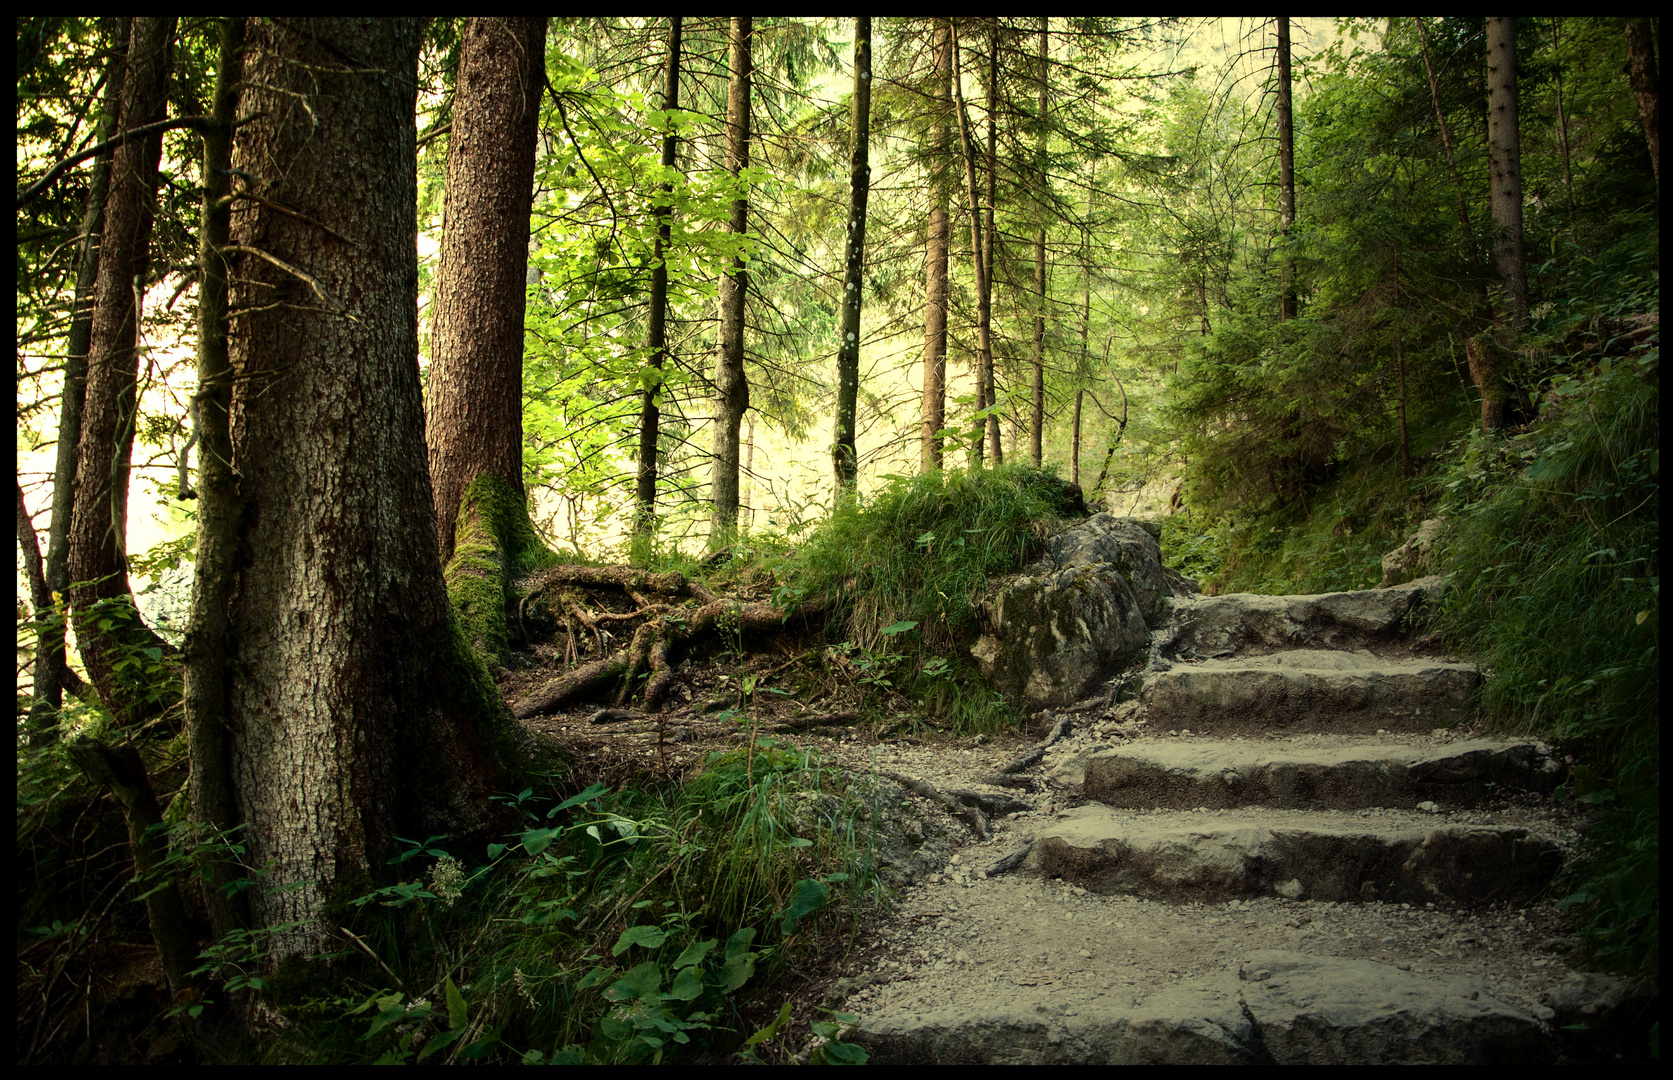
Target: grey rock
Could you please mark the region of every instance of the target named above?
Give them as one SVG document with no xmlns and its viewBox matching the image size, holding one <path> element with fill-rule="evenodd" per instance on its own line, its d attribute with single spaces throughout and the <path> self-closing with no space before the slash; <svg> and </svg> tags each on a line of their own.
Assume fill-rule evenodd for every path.
<svg viewBox="0 0 1673 1080">
<path fill-rule="evenodd" d="M 1252 657 L 1174 665 L 1169 671 L 1147 672 L 1140 696 L 1153 727 L 1184 727 L 1215 733 L 1248 730 L 1367 732 L 1380 729 L 1422 732 L 1461 721 L 1470 714 L 1481 675 L 1473 664 L 1425 658 L 1394 659 L 1359 650 L 1296 649 Z"/>
<path fill-rule="evenodd" d="M 1400 547 L 1383 555 L 1381 559 L 1383 574 L 1381 586 L 1385 588 L 1409 581 L 1432 571 L 1434 567 L 1434 546 L 1444 527 L 1445 518 L 1436 518 L 1423 521 L 1416 532 Z"/>
<path fill-rule="evenodd" d="M 1074 703 L 1107 677 L 1108 672 L 1144 657 L 1150 635 L 1130 586 L 1118 573 L 1094 567 L 1076 566 L 1038 576 L 1023 575 L 999 584 L 981 606 L 987 630 L 971 650 L 988 682 L 1029 711 Z"/>
<path fill-rule="evenodd" d="M 852 1040 L 867 1047 L 875 1064 L 1030 1064 L 1034 1065 L 1149 1064 L 1255 1064 L 1262 1061 L 1251 1024 L 1237 1004 L 1235 979 L 1228 972 L 1215 985 L 1161 988 L 1140 998 L 1112 995 L 1047 1005 L 1014 993 L 1014 986 L 972 988 L 967 999 L 932 1011 L 890 1013 L 863 1018 Z"/>
<path fill-rule="evenodd" d="M 1171 610 L 1181 625 L 1171 647 L 1181 656 L 1210 656 L 1234 651 L 1243 656 L 1300 648 L 1355 648 L 1398 641 L 1410 627 L 1411 617 L 1443 582 L 1436 576 L 1392 588 L 1309 595 L 1279 596 L 1241 594 L 1175 599 Z"/>
<path fill-rule="evenodd" d="M 1440 799 L 1451 805 L 1472 805 L 1496 789 L 1548 792 L 1560 784 L 1566 772 L 1542 743 L 1477 740 L 1449 744 L 1437 750 L 1403 745 L 1314 746 L 1220 741 L 1165 742 L 1149 740 L 1090 755 L 1084 763 L 1086 795 L 1113 807 L 1223 808 L 1236 806 L 1329 807 L 1397 806 L 1424 809 L 1426 801 Z"/>
<path fill-rule="evenodd" d="M 1319 811 L 1288 826 L 1247 818 L 1207 818 L 1176 812 L 1135 815 L 1092 804 L 1065 811 L 1056 822 L 1040 830 L 1031 859 L 1042 871 L 1097 891 L 1182 901 L 1218 901 L 1264 895 L 1331 901 L 1447 902 L 1462 905 L 1523 901 L 1538 894 L 1559 870 L 1562 854 L 1553 842 L 1516 826 L 1437 826 L 1413 817 L 1383 823 Z"/>
<path fill-rule="evenodd" d="M 1274 1064 L 1497 1064 L 1530 1062 L 1541 1056 L 1543 1039 L 1537 1019 L 1490 997 L 1483 986 L 1471 979 L 1425 977 L 1367 960 L 1333 958 L 1271 949 L 1249 955 L 1241 967 L 1243 1008 L 1257 1029 L 1261 1045 Z"/>
</svg>

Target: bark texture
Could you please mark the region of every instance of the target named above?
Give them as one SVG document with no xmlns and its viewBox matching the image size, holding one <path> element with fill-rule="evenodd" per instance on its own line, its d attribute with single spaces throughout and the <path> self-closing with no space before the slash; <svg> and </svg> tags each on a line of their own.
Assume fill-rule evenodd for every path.
<svg viewBox="0 0 1673 1080">
<path fill-rule="evenodd" d="M 229 241 L 231 212 L 231 150 L 246 29 L 244 17 L 222 19 L 219 63 L 212 107 L 213 123 L 204 135 L 203 172 L 205 186 L 200 231 L 199 271 L 198 386 L 191 409 L 198 446 L 197 494 L 198 522 L 191 621 L 185 643 L 184 706 L 192 772 L 190 790 L 192 819 L 224 832 L 238 820 L 226 738 L 232 640 L 227 611 L 238 557 L 238 539 L 243 510 L 232 465 L 230 418 L 233 378 L 228 356 L 228 269 L 223 252 Z M 214 935 L 218 940 L 243 921 L 242 901 L 221 888 L 239 873 L 219 860 L 208 868 L 211 888 L 206 891 Z"/>
<path fill-rule="evenodd" d="M 851 128 L 852 132 L 850 181 L 851 199 L 845 247 L 845 284 L 837 357 L 837 411 L 832 453 L 836 492 L 852 491 L 857 485 L 858 467 L 856 436 L 865 235 L 869 187 L 869 141 L 871 62 L 871 17 L 863 16 L 856 18 Z"/>
<path fill-rule="evenodd" d="M 228 724 L 233 778 L 254 864 L 273 868 L 250 892 L 255 925 L 301 920 L 301 928 L 275 939 L 274 958 L 327 945 L 331 906 L 353 899 L 383 874 L 397 829 L 446 834 L 462 850 L 493 827 L 487 798 L 502 786 L 503 729 L 495 728 L 495 689 L 448 619 L 426 458 L 417 356 L 416 168 L 414 111 L 420 30 L 418 19 L 325 19 L 252 22 L 239 115 L 253 118 L 239 130 L 234 167 L 261 187 L 262 202 L 240 201 L 233 216 L 231 250 L 246 252 L 235 270 L 230 361 L 239 381 L 232 417 L 234 464 L 247 510 L 229 623 L 234 642 Z"/>
<path fill-rule="evenodd" d="M 951 27 L 945 18 L 936 20 L 931 92 L 933 116 L 929 139 L 932 152 L 932 203 L 927 225 L 926 254 L 924 375 L 921 432 L 921 471 L 940 470 L 943 462 L 943 440 L 940 433 L 945 426 L 945 380 L 947 343 L 949 228 L 946 186 L 938 174 L 945 166 L 947 142 L 946 114 L 951 93 Z"/>
<path fill-rule="evenodd" d="M 453 558 L 460 505 L 467 487 L 480 476 L 492 475 L 522 496 L 522 368 L 529 234 L 538 114 L 544 81 L 545 17 L 468 18 L 464 25 L 447 166 L 443 234 L 433 302 L 434 318 L 426 401 L 426 438 L 437 512 L 437 537 L 443 564 Z"/>
<path fill-rule="evenodd" d="M 1486 22 L 1489 86 L 1490 207 L 1495 228 L 1494 265 L 1502 296 L 1494 305 L 1501 329 L 1517 334 L 1525 328 L 1528 315 L 1526 275 L 1523 242 L 1523 194 L 1520 169 L 1515 19 L 1508 17 L 1489 17 Z"/>
<path fill-rule="evenodd" d="M 108 608 L 100 614 L 112 624 L 108 630 L 96 625 L 92 609 L 97 602 L 130 598 L 125 545 L 129 471 L 135 429 L 140 305 L 150 269 L 149 251 L 162 136 L 158 133 L 125 141 L 113 153 L 90 335 L 86 385 L 76 470 L 75 498 L 67 543 L 69 595 L 80 654 L 100 699 L 125 723 L 136 719 L 135 689 L 119 677 L 115 664 L 123 647 L 157 647 L 162 645 L 131 609 Z M 164 113 L 174 34 L 174 18 L 135 18 L 130 35 L 119 131 L 160 121 Z"/>
<path fill-rule="evenodd" d="M 749 402 L 749 389 L 744 360 L 744 318 L 749 277 L 743 259 L 735 256 L 731 266 L 723 273 L 718 286 L 719 337 L 714 375 L 715 407 L 711 492 L 712 504 L 710 548 L 715 551 L 729 543 L 736 533 L 738 510 L 740 430 Z M 725 167 L 735 178 L 749 166 L 751 116 L 752 50 L 752 18 L 733 17 L 730 30 L 728 107 Z M 736 237 L 743 237 L 748 227 L 748 199 L 740 197 L 733 201 L 728 230 Z"/>
</svg>

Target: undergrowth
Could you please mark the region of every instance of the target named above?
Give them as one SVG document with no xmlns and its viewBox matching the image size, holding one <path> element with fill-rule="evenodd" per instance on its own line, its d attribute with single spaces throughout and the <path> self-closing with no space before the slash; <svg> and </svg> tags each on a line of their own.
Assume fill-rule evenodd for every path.
<svg viewBox="0 0 1673 1080">
<path fill-rule="evenodd" d="M 1484 715 L 1501 729 L 1527 731 L 1567 741 L 1581 751 L 1582 761 L 1565 793 L 1606 811 L 1590 832 L 1576 890 L 1568 901 L 1589 913 L 1588 940 L 1599 961 L 1610 967 L 1659 970 L 1659 350 L 1622 361 L 1602 360 L 1595 376 L 1563 378 L 1546 397 L 1547 420 L 1519 440 L 1470 439 L 1448 478 L 1445 508 L 1456 523 L 1443 538 L 1442 554 L 1453 574 L 1441 628 L 1492 671 L 1483 693 Z"/>
</svg>

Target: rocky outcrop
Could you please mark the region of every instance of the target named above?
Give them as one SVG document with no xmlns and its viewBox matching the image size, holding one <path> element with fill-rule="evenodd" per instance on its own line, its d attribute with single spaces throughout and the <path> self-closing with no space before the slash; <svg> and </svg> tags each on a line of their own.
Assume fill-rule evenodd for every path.
<svg viewBox="0 0 1673 1080">
<path fill-rule="evenodd" d="M 1195 584 L 1163 570 L 1157 538 L 1139 522 L 1100 514 L 1052 538 L 1044 557 L 1021 573 L 994 583 L 980 608 L 985 631 L 971 650 L 988 682 L 1029 711 L 1073 703 L 1116 671 L 1145 659 L 1153 628 L 1164 621 L 1170 597 L 1190 594 Z"/>
<path fill-rule="evenodd" d="M 1434 546 L 1444 526 L 1445 518 L 1436 518 L 1423 521 L 1416 532 L 1400 547 L 1383 555 L 1381 560 L 1383 572 L 1381 586 L 1385 588 L 1403 583 L 1432 572 L 1434 568 Z"/>
</svg>

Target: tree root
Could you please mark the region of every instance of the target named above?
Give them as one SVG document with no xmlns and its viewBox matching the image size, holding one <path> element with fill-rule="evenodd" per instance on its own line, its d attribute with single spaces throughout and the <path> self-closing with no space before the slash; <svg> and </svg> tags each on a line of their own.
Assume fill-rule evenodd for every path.
<svg viewBox="0 0 1673 1080">
<path fill-rule="evenodd" d="M 606 613 L 589 616 L 571 601 L 568 611 L 598 635 L 598 624 L 644 618 L 627 647 L 603 659 L 592 661 L 542 685 L 512 708 L 519 720 L 554 710 L 573 701 L 601 692 L 606 684 L 619 680 L 614 705 L 623 707 L 632 696 L 641 675 L 648 673 L 642 707 L 651 712 L 660 710 L 674 686 L 673 659 L 674 649 L 704 635 L 777 632 L 793 619 L 810 619 L 824 612 L 825 603 L 810 601 L 784 610 L 767 603 L 743 603 L 712 598 L 695 609 L 680 609 L 664 603 L 651 603 L 630 614 Z M 653 575 L 623 567 L 571 567 L 555 567 L 538 575 L 535 591 L 561 584 L 608 584 L 631 592 L 708 594 L 676 573 Z"/>
</svg>

